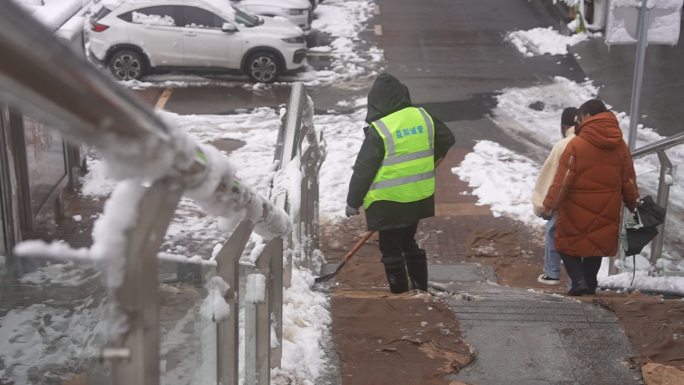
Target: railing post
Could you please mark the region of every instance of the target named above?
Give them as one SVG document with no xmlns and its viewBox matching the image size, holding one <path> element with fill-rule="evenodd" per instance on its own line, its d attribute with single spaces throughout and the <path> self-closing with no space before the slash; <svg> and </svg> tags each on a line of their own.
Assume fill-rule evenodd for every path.
<svg viewBox="0 0 684 385">
<path fill-rule="evenodd" d="M 122 337 L 103 352 L 103 356 L 111 358 L 113 384 L 141 384 L 150 385 L 159 384 L 160 341 L 159 328 L 158 287 L 157 254 L 161 245 L 183 191 L 166 180 L 154 183 L 144 194 L 138 205 L 138 216 L 137 225 L 128 231 L 129 237 L 127 244 L 124 276 L 122 284 L 114 293 L 119 310 L 125 313 L 128 329 Z"/>
<path fill-rule="evenodd" d="M 281 367 L 282 351 L 283 309 L 283 254 L 283 239 L 277 238 L 270 242 L 274 244 L 270 255 L 268 255 L 270 262 L 271 281 L 270 285 L 270 296 L 271 322 L 275 324 L 273 328 L 275 332 L 275 337 L 277 344 L 272 348 L 270 358 L 270 368 L 277 368 Z"/>
<path fill-rule="evenodd" d="M 239 295 L 240 277 L 239 260 L 255 225 L 250 220 L 243 220 L 235 229 L 228 240 L 224 244 L 216 259 L 217 263 L 217 275 L 231 286 L 225 298 L 231 310 L 227 319 L 217 324 L 217 378 L 219 383 L 223 385 L 239 385 Z"/>
<path fill-rule="evenodd" d="M 308 222 L 310 217 L 309 208 L 309 196 L 308 181 L 309 177 L 307 174 L 307 161 L 306 157 L 302 157 L 302 167 L 303 171 L 300 186 L 301 195 L 300 208 L 300 217 L 301 219 L 298 224 L 299 234 L 297 234 L 299 241 L 299 247 L 300 265 L 307 268 L 310 268 L 308 248 L 307 246 L 309 233 Z"/>
<path fill-rule="evenodd" d="M 278 249 L 280 239 L 275 238 L 266 245 L 256 261 L 256 268 L 246 277 L 245 310 L 245 384 L 254 385 L 265 385 L 270 383 L 271 325 L 270 300 L 270 287 L 271 283 L 270 274 L 271 258 Z"/>
<path fill-rule="evenodd" d="M 664 150 L 659 150 L 657 154 L 661 165 L 658 188 L 657 201 L 658 205 L 667 209 L 669 198 L 670 187 L 673 182 L 673 167 L 671 162 Z M 649 274 L 655 273 L 656 269 L 656 264 L 658 260 L 662 255 L 662 251 L 664 243 L 665 231 L 665 223 L 657 227 L 658 233 L 651 243 L 651 253 L 650 257 L 651 271 Z"/>
</svg>

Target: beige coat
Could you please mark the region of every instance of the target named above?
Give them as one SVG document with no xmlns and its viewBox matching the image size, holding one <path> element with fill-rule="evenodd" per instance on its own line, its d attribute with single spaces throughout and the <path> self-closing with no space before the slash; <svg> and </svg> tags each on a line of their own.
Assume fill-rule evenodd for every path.
<svg viewBox="0 0 684 385">
<path fill-rule="evenodd" d="M 553 181 L 555 175 L 558 168 L 560 158 L 570 141 L 575 137 L 574 130 L 574 126 L 573 126 L 565 130 L 565 138 L 555 143 L 550 153 L 544 163 L 539 174 L 532 196 L 532 202 L 535 215 L 541 216 L 544 209 L 543 202 Z"/>
</svg>

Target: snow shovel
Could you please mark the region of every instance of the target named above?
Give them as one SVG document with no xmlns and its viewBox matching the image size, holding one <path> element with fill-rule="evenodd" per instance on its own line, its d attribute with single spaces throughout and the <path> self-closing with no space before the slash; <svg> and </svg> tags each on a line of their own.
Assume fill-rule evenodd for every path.
<svg viewBox="0 0 684 385">
<path fill-rule="evenodd" d="M 315 283 L 325 282 L 329 280 L 339 273 L 342 268 L 356 253 L 368 240 L 376 231 L 367 231 L 363 236 L 343 258 L 341 262 L 337 267 L 334 272 L 315 278 Z"/>
</svg>

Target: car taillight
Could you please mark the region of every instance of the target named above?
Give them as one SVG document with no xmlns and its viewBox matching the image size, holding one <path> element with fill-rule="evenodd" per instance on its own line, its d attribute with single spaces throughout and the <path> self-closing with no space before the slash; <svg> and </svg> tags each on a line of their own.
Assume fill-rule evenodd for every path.
<svg viewBox="0 0 684 385">
<path fill-rule="evenodd" d="M 95 32 L 102 32 L 109 28 L 109 26 L 102 24 L 96 22 L 91 20 L 91 30 Z"/>
</svg>

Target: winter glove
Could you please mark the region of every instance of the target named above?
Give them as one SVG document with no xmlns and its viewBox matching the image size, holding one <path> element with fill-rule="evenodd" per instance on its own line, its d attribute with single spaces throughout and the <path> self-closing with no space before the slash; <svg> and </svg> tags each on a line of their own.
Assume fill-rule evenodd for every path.
<svg viewBox="0 0 684 385">
<path fill-rule="evenodd" d="M 347 218 L 348 217 L 354 216 L 359 214 L 359 210 L 358 208 L 354 208 L 348 205 L 347 205 L 345 210 L 345 214 Z"/>
</svg>

